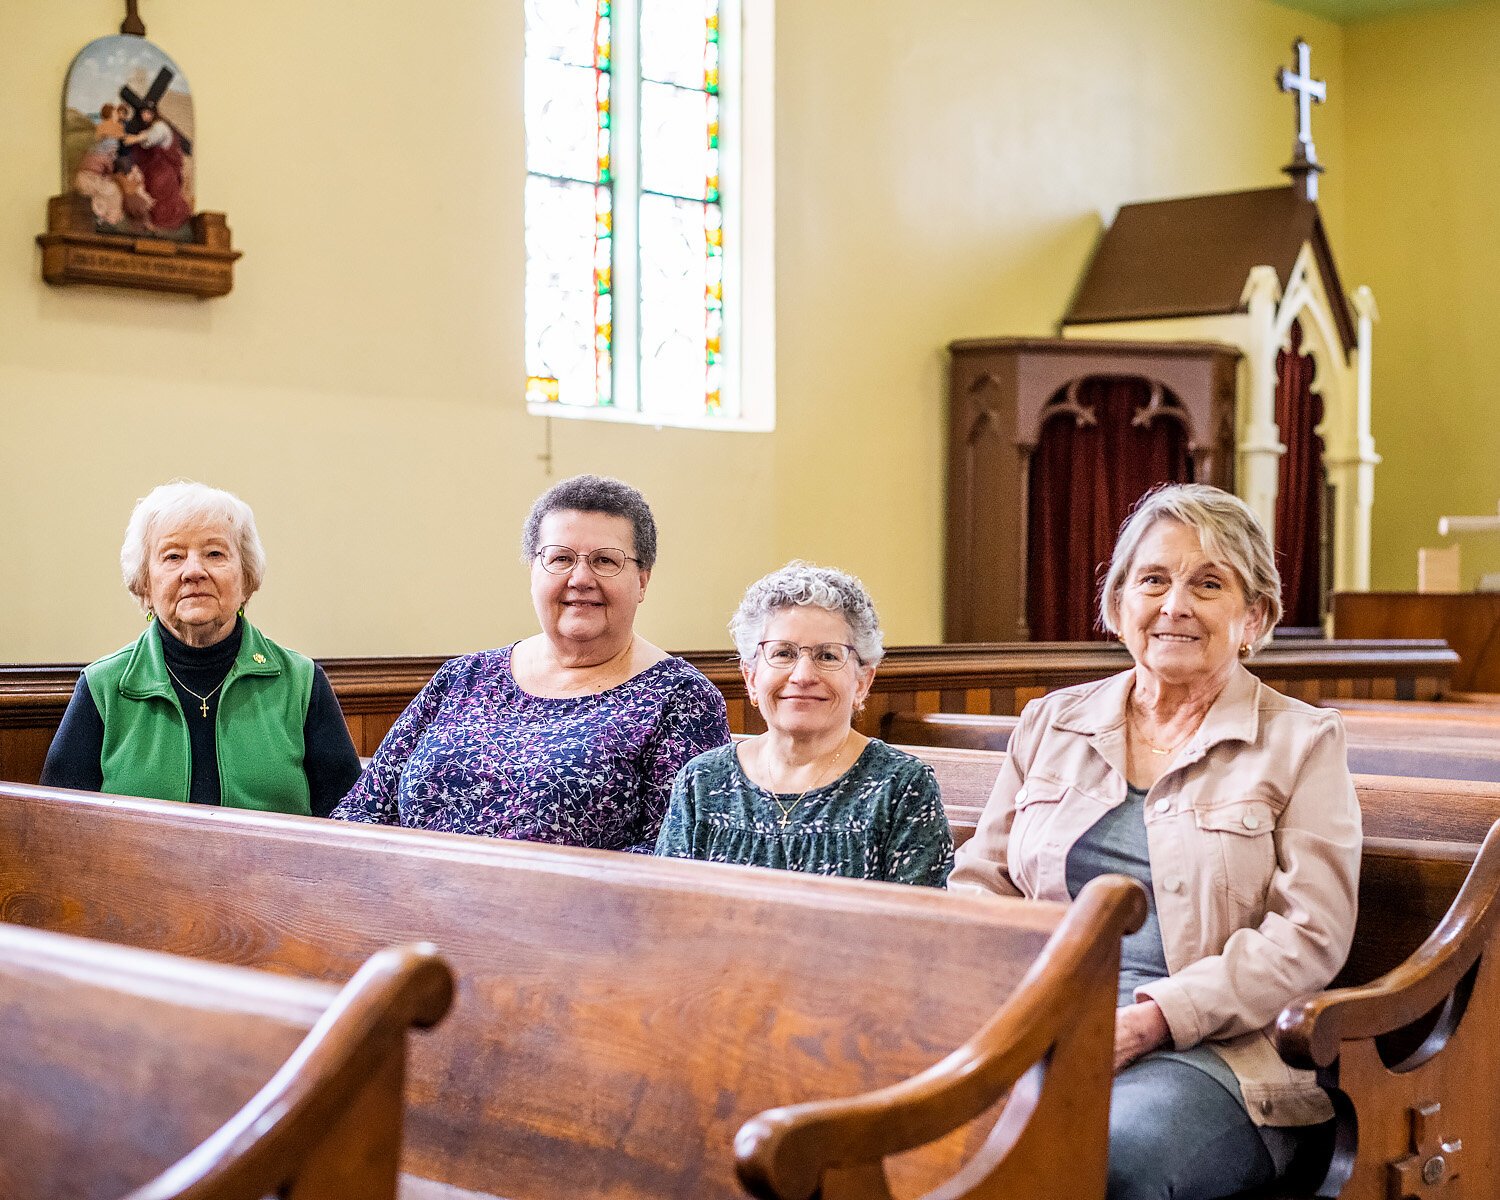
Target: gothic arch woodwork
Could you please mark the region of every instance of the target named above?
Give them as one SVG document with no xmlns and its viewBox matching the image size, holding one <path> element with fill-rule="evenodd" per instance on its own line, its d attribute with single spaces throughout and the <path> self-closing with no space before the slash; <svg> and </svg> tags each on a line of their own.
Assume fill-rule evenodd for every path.
<svg viewBox="0 0 1500 1200">
<path fill-rule="evenodd" d="M 1008 338 L 955 342 L 951 347 L 949 462 L 945 639 L 949 641 L 1028 641 L 1027 584 L 1030 466 L 1046 420 L 1060 413 L 1088 421 L 1079 398 L 1085 379 L 1128 378 L 1143 381 L 1144 400 L 1132 415 L 1144 428 L 1165 420 L 1182 426 L 1195 478 L 1234 488 L 1234 409 L 1239 351 L 1219 344 Z"/>
</svg>

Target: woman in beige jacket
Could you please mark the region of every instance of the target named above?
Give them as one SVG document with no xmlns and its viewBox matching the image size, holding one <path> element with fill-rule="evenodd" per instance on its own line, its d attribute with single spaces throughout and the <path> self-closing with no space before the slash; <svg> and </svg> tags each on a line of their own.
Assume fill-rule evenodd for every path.
<svg viewBox="0 0 1500 1200">
<path fill-rule="evenodd" d="M 1292 700 L 1261 684 L 1239 661 L 1267 639 L 1280 615 L 1280 582 L 1265 529 L 1243 501 L 1206 485 L 1171 485 L 1146 495 L 1122 528 L 1101 594 L 1103 624 L 1127 644 L 1136 665 L 1111 679 L 1054 692 L 1026 707 L 975 838 L 960 850 L 949 886 L 1066 902 L 1093 876 L 1112 871 L 1140 878 L 1153 898 L 1147 923 L 1123 945 L 1110 1134 L 1110 1200 L 1210 1200 L 1271 1181 L 1284 1170 L 1297 1143 L 1333 1115 L 1330 1102 L 1309 1073 L 1289 1069 L 1277 1056 L 1265 1032 L 1287 1002 L 1328 985 L 1347 955 L 1355 925 L 1361 822 L 1339 715 Z"/>
</svg>

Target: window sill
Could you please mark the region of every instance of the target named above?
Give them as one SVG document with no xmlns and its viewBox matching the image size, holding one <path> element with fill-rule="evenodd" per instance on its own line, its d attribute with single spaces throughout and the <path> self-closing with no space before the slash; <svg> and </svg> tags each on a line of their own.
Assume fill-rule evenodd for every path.
<svg viewBox="0 0 1500 1200">
<path fill-rule="evenodd" d="M 595 408 L 573 405 L 527 402 L 527 412 L 535 416 L 594 421 L 652 427 L 658 429 L 675 428 L 747 433 L 764 433 L 774 431 L 774 422 L 754 418 L 664 417 L 606 408 Z"/>
</svg>

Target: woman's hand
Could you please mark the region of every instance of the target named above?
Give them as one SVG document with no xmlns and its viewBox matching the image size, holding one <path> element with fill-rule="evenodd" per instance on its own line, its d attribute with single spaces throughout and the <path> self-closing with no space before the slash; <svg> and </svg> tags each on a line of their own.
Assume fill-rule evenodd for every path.
<svg viewBox="0 0 1500 1200">
<path fill-rule="evenodd" d="M 1116 1073 L 1145 1054 L 1167 1043 L 1170 1039 L 1170 1031 L 1162 1011 L 1154 1000 L 1147 999 L 1116 1010 L 1113 1069 Z"/>
</svg>

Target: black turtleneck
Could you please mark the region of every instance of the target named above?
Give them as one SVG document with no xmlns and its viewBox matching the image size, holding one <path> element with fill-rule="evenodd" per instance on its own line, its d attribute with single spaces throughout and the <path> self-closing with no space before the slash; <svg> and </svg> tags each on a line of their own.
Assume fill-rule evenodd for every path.
<svg viewBox="0 0 1500 1200">
<path fill-rule="evenodd" d="M 232 632 L 218 644 L 203 648 L 191 647 L 171 634 L 159 621 L 155 623 L 172 683 L 187 721 L 191 751 L 190 801 L 214 806 L 221 803 L 216 739 L 218 688 L 227 677 L 243 642 L 243 622 L 238 620 Z M 313 816 L 327 816 L 353 785 L 360 772 L 359 761 L 335 694 L 321 666 L 316 666 L 304 728 L 304 762 Z M 41 778 L 43 785 L 99 792 L 103 779 L 100 757 L 104 739 L 104 725 L 85 678 L 81 676 L 47 755 Z M 202 716 L 205 696 L 209 715 Z"/>
<path fill-rule="evenodd" d="M 243 641 L 243 622 L 237 618 L 233 631 L 217 644 L 201 648 L 191 646 L 177 638 L 159 621 L 154 624 L 162 645 L 169 677 L 186 718 L 191 750 L 190 800 L 194 803 L 219 805 L 221 789 L 217 758 L 216 733 L 219 695 L 217 690 L 228 676 Z"/>
</svg>

